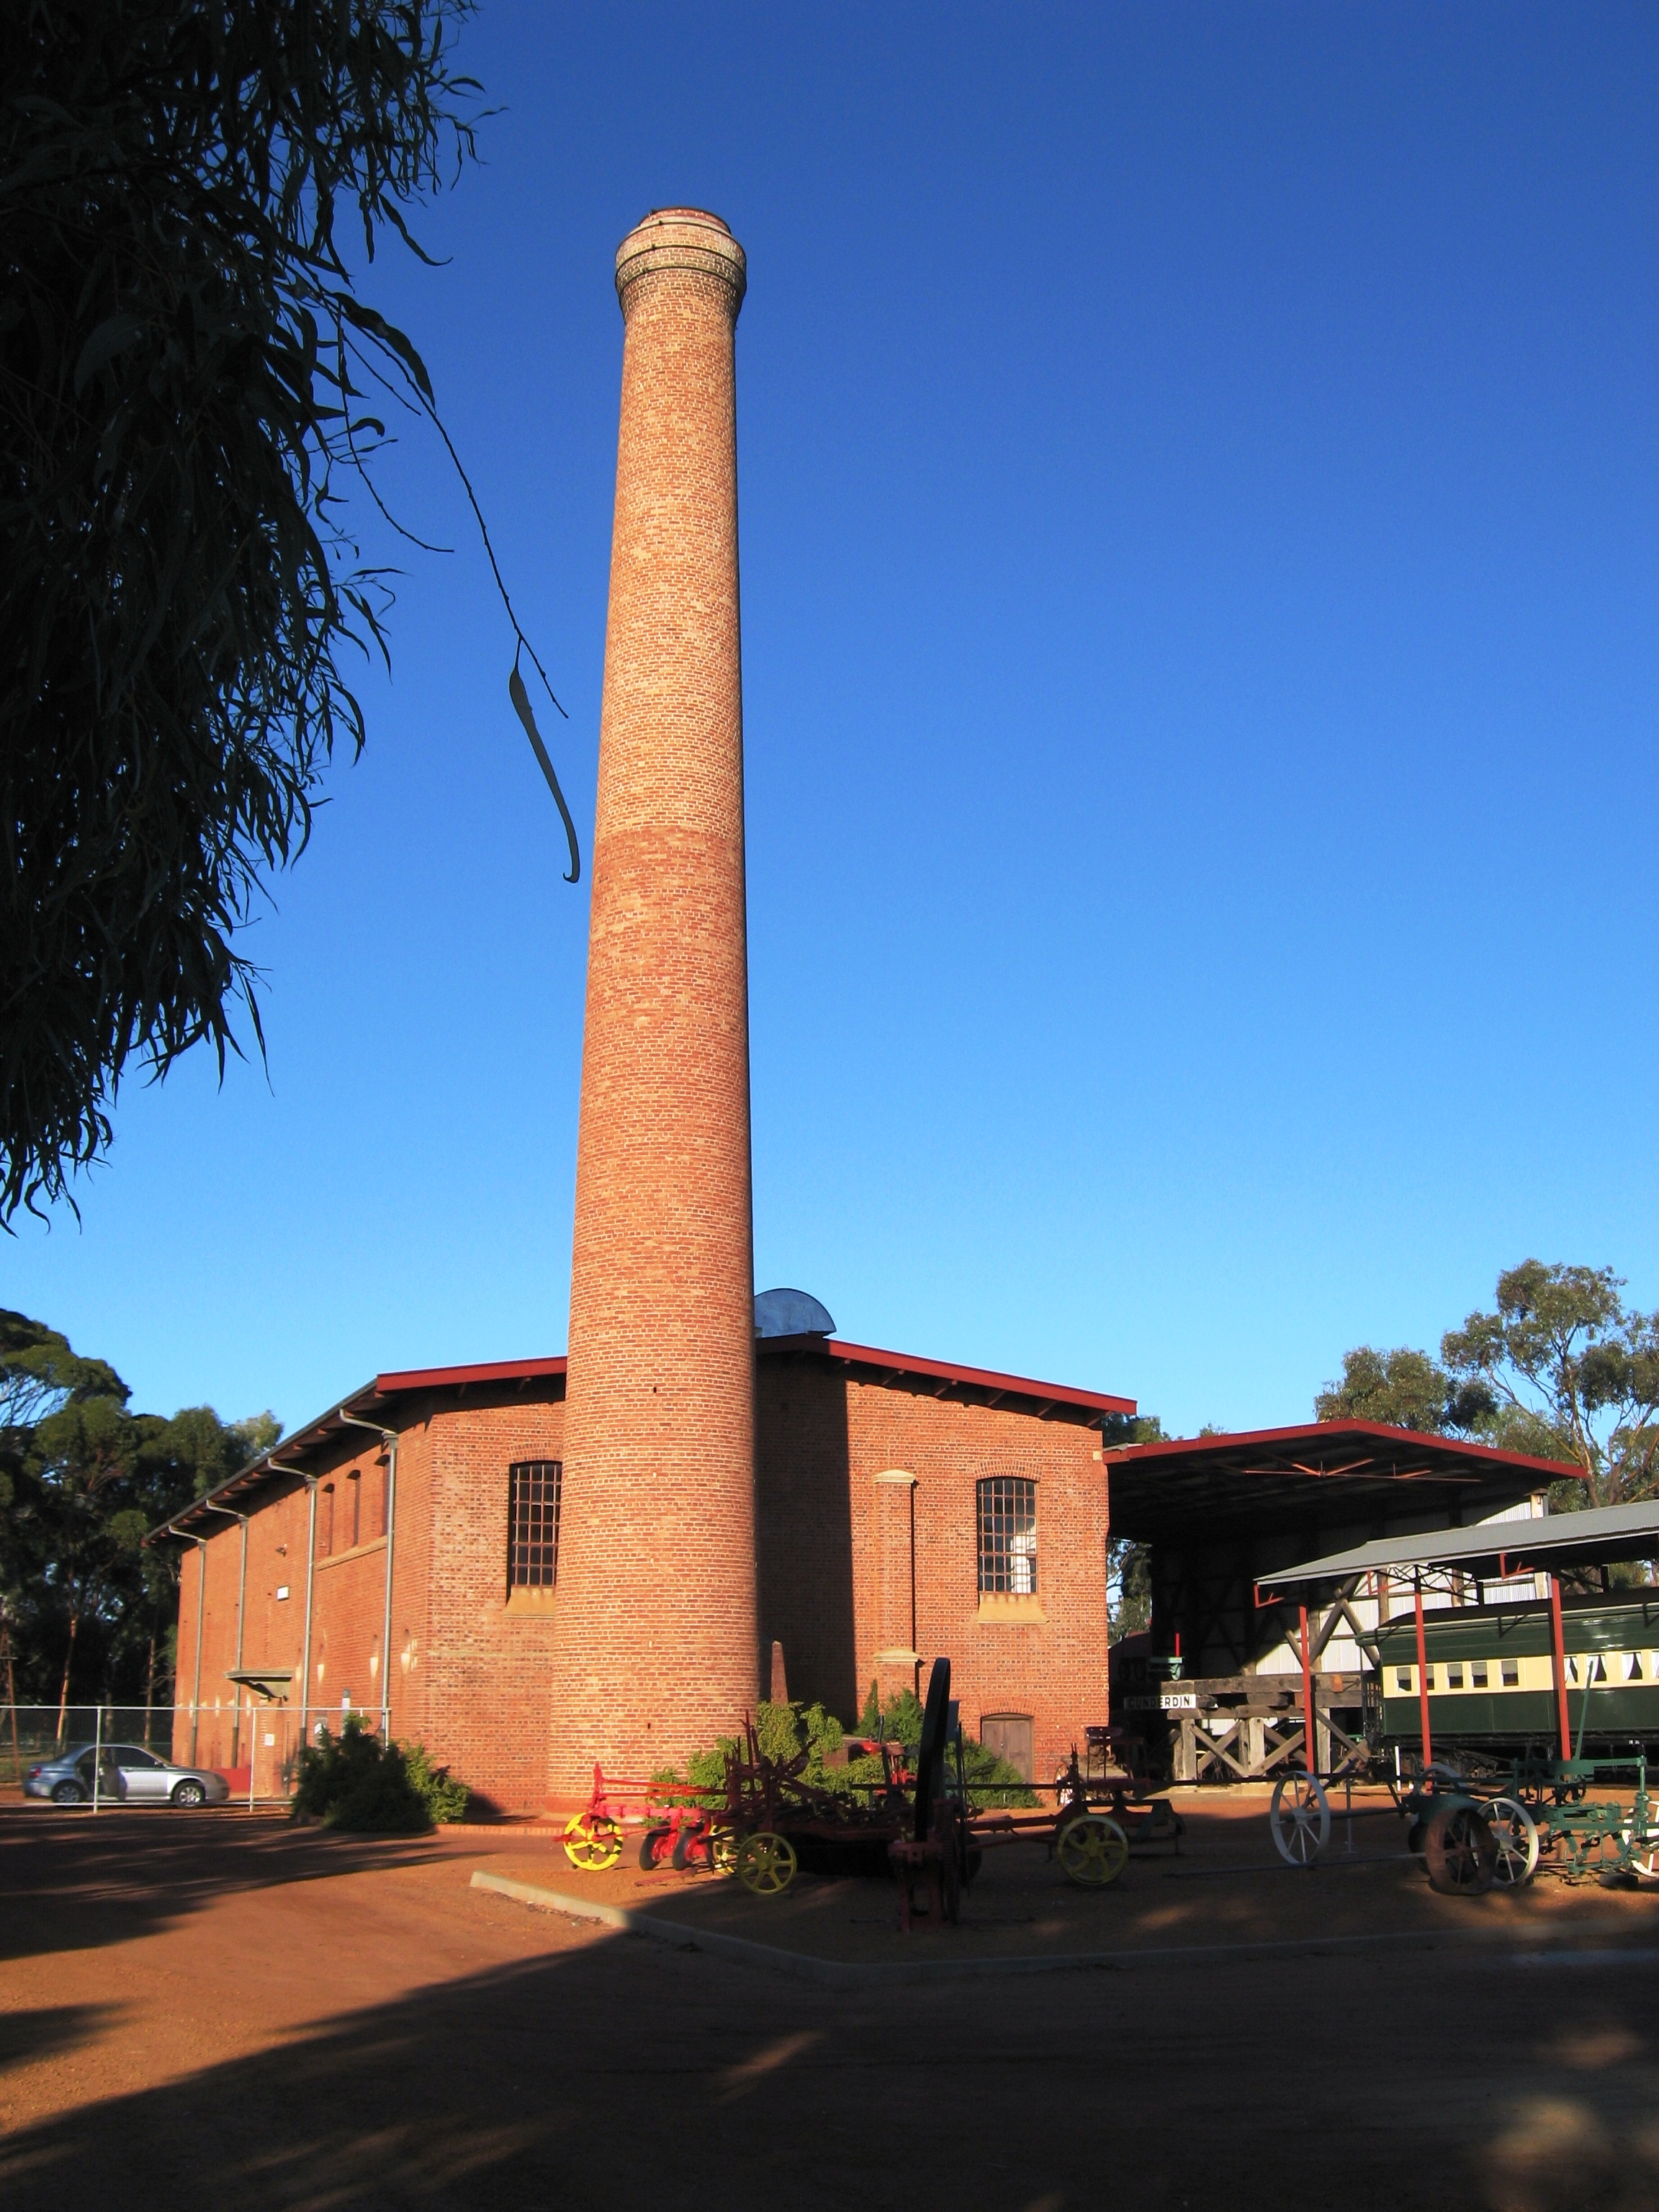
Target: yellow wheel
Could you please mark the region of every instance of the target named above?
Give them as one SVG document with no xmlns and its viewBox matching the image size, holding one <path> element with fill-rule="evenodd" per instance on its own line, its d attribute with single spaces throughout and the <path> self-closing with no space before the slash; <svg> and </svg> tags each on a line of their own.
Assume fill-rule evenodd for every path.
<svg viewBox="0 0 1659 2212">
<path fill-rule="evenodd" d="M 574 1816 L 567 1824 L 563 1832 L 563 1846 L 572 1864 L 583 1871 L 605 1871 L 619 1862 L 623 1850 L 622 1829 L 608 1820 L 585 1813 Z"/>
<path fill-rule="evenodd" d="M 761 1831 L 744 1838 L 736 1854 L 736 1870 L 738 1879 L 756 1896 L 775 1896 L 787 1889 L 797 1870 L 798 1862 L 794 1849 L 786 1838 L 771 1832 Z"/>
<path fill-rule="evenodd" d="M 710 1832 L 708 1847 L 708 1863 L 715 1873 L 727 1876 L 735 1871 L 738 1855 L 738 1842 L 731 1830 L 716 1825 Z"/>
<path fill-rule="evenodd" d="M 1067 1822 L 1057 1838 L 1057 1851 L 1062 1870 L 1072 1882 L 1086 1887 L 1104 1887 L 1117 1880 L 1127 1861 L 1128 1846 L 1125 1833 L 1114 1820 L 1104 1815 L 1089 1814 Z"/>
</svg>

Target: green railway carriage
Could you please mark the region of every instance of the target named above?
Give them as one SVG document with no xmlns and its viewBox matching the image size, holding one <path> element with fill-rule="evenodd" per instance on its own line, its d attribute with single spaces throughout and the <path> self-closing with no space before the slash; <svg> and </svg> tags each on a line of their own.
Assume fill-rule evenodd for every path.
<svg viewBox="0 0 1659 2212">
<path fill-rule="evenodd" d="M 1430 1727 L 1434 1745 L 1498 1750 L 1556 1741 L 1559 1728 L 1548 1605 L 1528 1602 L 1426 1611 L 1424 1619 Z M 1624 1599 L 1566 1600 L 1562 1609 L 1569 1718 L 1575 1741 L 1583 1735 L 1585 1745 L 1659 1745 L 1659 1589 L 1649 1589 Z M 1368 1730 L 1379 1748 L 1417 1746 L 1421 1729 L 1416 1628 L 1413 1613 L 1390 1620 L 1376 1635 L 1380 1668 L 1366 1681 Z"/>
</svg>

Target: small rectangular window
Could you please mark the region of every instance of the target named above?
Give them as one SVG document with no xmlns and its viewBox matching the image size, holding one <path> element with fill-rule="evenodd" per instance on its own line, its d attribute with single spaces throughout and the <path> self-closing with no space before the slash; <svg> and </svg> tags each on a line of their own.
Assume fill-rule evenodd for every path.
<svg viewBox="0 0 1659 2212">
<path fill-rule="evenodd" d="M 1449 1662 L 1446 1670 L 1448 1689 L 1462 1689 L 1464 1683 L 1464 1673 L 1462 1662 Z"/>
<path fill-rule="evenodd" d="M 1436 1670 L 1433 1663 L 1429 1663 L 1425 1669 L 1425 1687 L 1431 1692 L 1437 1688 Z"/>
<path fill-rule="evenodd" d="M 1395 1671 L 1396 1687 L 1399 1692 L 1408 1693 L 1413 1689 L 1413 1669 L 1407 1668 L 1398 1668 Z"/>
<path fill-rule="evenodd" d="M 1644 1680 L 1641 1655 L 1636 1652 L 1628 1654 L 1625 1676 L 1626 1680 Z"/>
<path fill-rule="evenodd" d="M 1034 1595 L 1036 1590 L 1036 1483 L 1028 1478 L 998 1477 L 979 1480 L 977 1488 L 978 1588 L 981 1592 Z"/>
<path fill-rule="evenodd" d="M 509 1529 L 508 1589 L 552 1589 L 556 1582 L 559 1520 L 562 1462 L 551 1461 L 514 1463 L 509 1468 Z"/>
<path fill-rule="evenodd" d="M 1589 1661 L 1588 1680 L 1591 1685 L 1606 1682 L 1607 1676 L 1605 1661 L 1599 1653 L 1592 1656 Z"/>
<path fill-rule="evenodd" d="M 1565 1659 L 1566 1677 L 1569 1683 L 1574 1685 L 1579 1684 L 1580 1677 L 1577 1657 L 1573 1655 L 1566 1655 Z"/>
<path fill-rule="evenodd" d="M 1504 1658 L 1500 1661 L 1500 1678 L 1502 1686 L 1505 1688 L 1513 1688 L 1518 1686 L 1519 1677 L 1518 1661 L 1513 1658 Z"/>
<path fill-rule="evenodd" d="M 1488 1688 L 1489 1678 L 1488 1662 L 1476 1659 L 1470 1663 L 1470 1681 L 1472 1688 L 1481 1689 Z"/>
</svg>

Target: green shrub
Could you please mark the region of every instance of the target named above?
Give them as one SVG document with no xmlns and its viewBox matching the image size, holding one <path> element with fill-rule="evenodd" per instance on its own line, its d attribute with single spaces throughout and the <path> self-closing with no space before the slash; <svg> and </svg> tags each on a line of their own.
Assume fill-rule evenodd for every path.
<svg viewBox="0 0 1659 2212">
<path fill-rule="evenodd" d="M 784 1762 L 805 1750 L 809 1756 L 800 1778 L 811 1784 L 868 1801 L 871 1791 L 883 1785 L 884 1771 L 879 1755 L 856 1756 L 830 1765 L 828 1755 L 841 1752 L 848 1732 L 821 1705 L 760 1704 L 755 1714 L 755 1728 L 763 1754 Z M 963 1734 L 963 1771 L 973 1807 L 1036 1805 L 1037 1798 L 1011 1765 Z M 878 1711 L 874 1684 L 859 1725 L 861 1734 L 904 1744 L 912 1753 L 920 1747 L 924 1708 L 912 1692 L 902 1692 L 884 1711 Z M 724 1796 L 727 1750 L 746 1756 L 745 1748 L 736 1737 L 720 1739 L 713 1749 L 692 1753 L 684 1778 L 669 1771 L 653 1778 L 666 1790 Z"/>
<path fill-rule="evenodd" d="M 453 1822 L 464 1818 L 470 1793 L 443 1768 L 434 1767 L 420 1743 L 405 1747 L 368 1731 L 360 1716 L 348 1715 L 337 1736 L 322 1728 L 315 1743 L 302 1749 L 291 1815 L 346 1832 L 388 1834 L 428 1832 L 436 1822 Z"/>
</svg>

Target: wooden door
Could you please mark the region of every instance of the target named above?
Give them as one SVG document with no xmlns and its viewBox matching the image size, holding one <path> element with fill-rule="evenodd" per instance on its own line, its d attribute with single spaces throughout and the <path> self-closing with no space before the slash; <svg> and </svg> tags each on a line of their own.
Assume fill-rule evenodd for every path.
<svg viewBox="0 0 1659 2212">
<path fill-rule="evenodd" d="M 1023 1781 L 1030 1783 L 1034 1776 L 1034 1727 L 1032 1716 L 1015 1714 L 985 1715 L 981 1723 L 981 1742 L 985 1748 L 996 1753 L 1015 1769 Z"/>
</svg>

